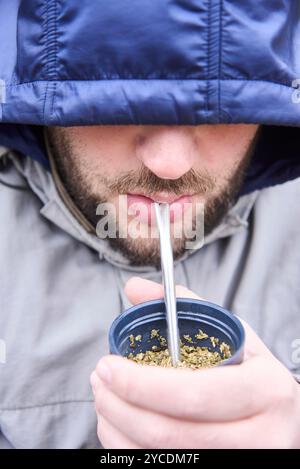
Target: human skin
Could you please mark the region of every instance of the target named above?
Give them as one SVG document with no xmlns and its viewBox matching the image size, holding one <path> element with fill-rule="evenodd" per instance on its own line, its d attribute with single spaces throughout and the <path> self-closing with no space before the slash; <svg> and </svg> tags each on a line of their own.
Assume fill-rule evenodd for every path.
<svg viewBox="0 0 300 469">
<path fill-rule="evenodd" d="M 245 356 L 242 364 L 201 370 L 197 371 L 145 366 L 132 362 L 125 358 L 111 355 L 101 358 L 91 376 L 91 383 L 95 399 L 95 405 L 98 421 L 98 436 L 104 448 L 144 448 L 198 448 L 300 448 L 300 387 L 286 368 L 276 359 L 251 328 L 243 321 L 246 333 Z M 127 282 L 125 291 L 130 301 L 134 304 L 163 297 L 163 290 L 161 285 L 145 279 L 134 277 Z M 198 298 L 194 293 L 181 286 L 177 286 L 176 296 Z"/>
<path fill-rule="evenodd" d="M 113 205 L 119 214 L 119 195 L 124 194 L 132 200 L 139 200 L 139 194 L 149 197 L 153 200 L 170 203 L 175 198 L 188 196 L 189 204 L 195 208 L 197 204 L 205 204 L 205 220 L 206 228 L 212 229 L 228 209 L 229 202 L 239 189 L 243 174 L 249 162 L 248 151 L 258 129 L 258 125 L 240 124 L 221 124 L 217 125 L 182 126 L 121 126 L 53 127 L 48 129 L 49 140 L 54 150 L 55 159 L 68 192 L 75 198 L 75 202 L 91 222 L 96 225 L 100 218 L 96 216 L 96 209 L 99 202 L 107 202 Z M 110 241 L 116 249 L 120 248 L 133 264 L 159 264 L 159 239 L 141 238 L 131 239 L 127 236 L 116 241 L 111 237 Z M 175 259 L 184 253 L 185 239 L 183 235 L 173 243 Z M 122 224 L 122 220 L 127 219 L 127 213 L 121 213 L 116 222 Z M 140 178 L 140 170 L 145 170 Z"/>
</svg>

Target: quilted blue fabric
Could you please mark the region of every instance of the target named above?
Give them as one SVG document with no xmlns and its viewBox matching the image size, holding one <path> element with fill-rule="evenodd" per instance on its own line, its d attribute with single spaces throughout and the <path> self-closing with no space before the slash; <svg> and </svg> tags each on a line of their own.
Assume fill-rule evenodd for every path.
<svg viewBox="0 0 300 469">
<path fill-rule="evenodd" d="M 300 176 L 300 130 L 300 70 L 300 1 L 293 0 L 185 0 L 0 0 L 0 137 L 0 144 L 12 147 L 37 159 L 47 167 L 47 160 L 41 135 L 41 125 L 146 124 L 198 125 L 204 123 L 260 123 L 268 126 L 253 164 L 245 192 Z"/>
</svg>

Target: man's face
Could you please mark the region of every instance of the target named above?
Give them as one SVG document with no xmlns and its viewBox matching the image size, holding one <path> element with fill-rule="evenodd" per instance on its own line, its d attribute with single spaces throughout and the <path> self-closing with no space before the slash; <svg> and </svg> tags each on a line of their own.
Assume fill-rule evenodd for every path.
<svg viewBox="0 0 300 469">
<path fill-rule="evenodd" d="M 76 204 L 95 227 L 100 220 L 96 212 L 97 206 L 101 203 L 109 202 L 115 207 L 117 236 L 110 239 L 110 243 L 128 257 L 133 265 L 150 264 L 159 265 L 159 239 L 144 235 L 150 231 L 142 229 L 155 225 L 155 218 L 152 205 L 153 201 L 164 202 L 170 204 L 173 249 L 175 259 L 184 253 L 189 234 L 183 228 L 178 238 L 178 226 L 184 227 L 186 213 L 191 209 L 193 228 L 203 215 L 199 207 L 204 207 L 204 225 L 206 236 L 219 223 L 233 202 L 240 188 L 251 157 L 251 144 L 254 140 L 258 125 L 232 125 L 166 126 L 100 126 L 60 128 L 54 127 L 48 129 L 49 141 L 59 174 L 66 188 Z M 139 224 L 141 236 L 134 239 L 129 233 L 124 237 L 124 226 L 128 227 L 133 218 Z M 135 208 L 143 206 L 143 210 L 135 211 Z M 120 205 L 120 195 L 123 195 L 122 203 Z"/>
</svg>

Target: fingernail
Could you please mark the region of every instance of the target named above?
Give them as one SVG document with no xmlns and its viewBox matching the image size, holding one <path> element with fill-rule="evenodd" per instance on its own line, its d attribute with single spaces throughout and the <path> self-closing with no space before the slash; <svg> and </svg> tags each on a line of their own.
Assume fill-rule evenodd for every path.
<svg viewBox="0 0 300 469">
<path fill-rule="evenodd" d="M 97 373 L 101 380 L 108 385 L 111 383 L 112 377 L 111 371 L 107 364 L 106 363 L 102 363 L 100 362 L 97 367 Z"/>
</svg>

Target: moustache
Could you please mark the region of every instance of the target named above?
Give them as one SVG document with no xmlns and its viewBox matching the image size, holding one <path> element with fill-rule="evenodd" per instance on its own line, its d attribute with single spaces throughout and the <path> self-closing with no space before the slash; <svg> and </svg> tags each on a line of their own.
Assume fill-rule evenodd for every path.
<svg viewBox="0 0 300 469">
<path fill-rule="evenodd" d="M 140 170 L 127 172 L 112 181 L 106 180 L 106 188 L 112 193 L 124 194 L 138 190 L 150 194 L 156 192 L 164 192 L 171 193 L 175 195 L 179 195 L 189 193 L 202 193 L 204 194 L 213 191 L 216 185 L 215 179 L 206 171 L 197 171 L 192 169 L 177 179 L 162 179 L 157 176 L 146 167 L 142 167 Z"/>
</svg>

